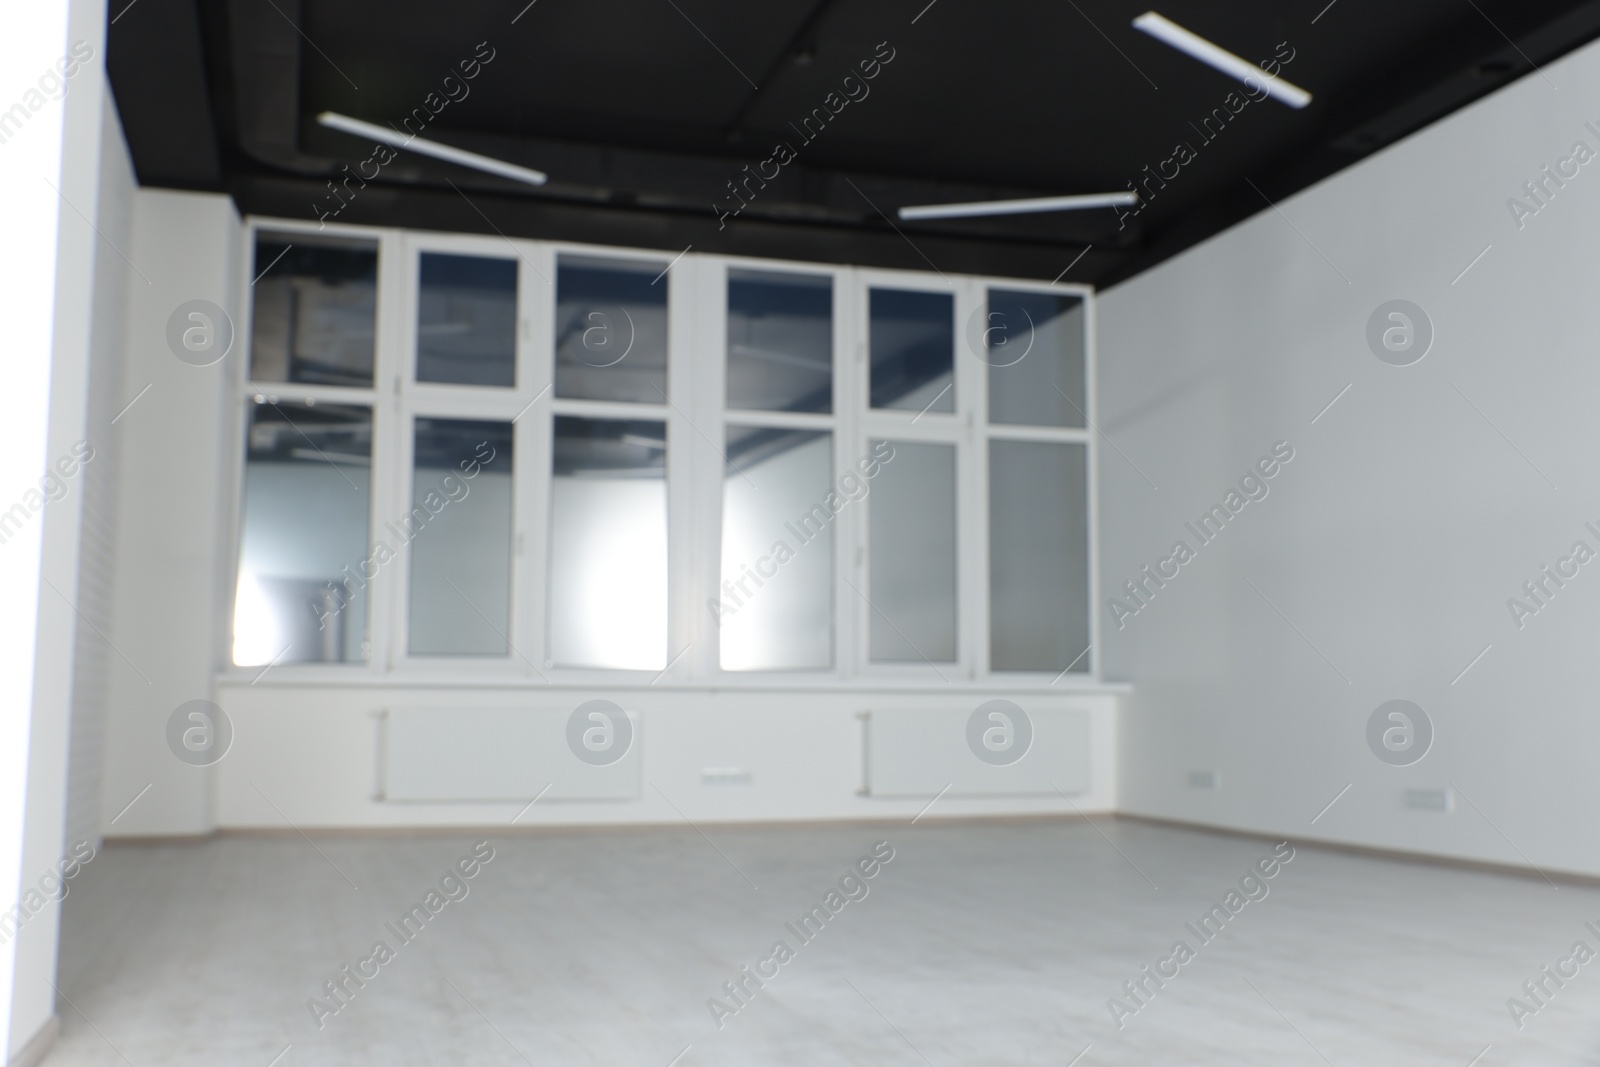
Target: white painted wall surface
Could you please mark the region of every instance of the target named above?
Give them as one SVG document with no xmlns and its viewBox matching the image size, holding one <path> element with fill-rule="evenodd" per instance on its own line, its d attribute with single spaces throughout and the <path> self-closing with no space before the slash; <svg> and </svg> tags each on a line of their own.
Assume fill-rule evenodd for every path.
<svg viewBox="0 0 1600 1067">
<path fill-rule="evenodd" d="M 104 757 L 105 719 L 112 664 L 119 656 L 106 640 L 111 624 L 116 546 L 116 512 L 121 454 L 116 435 L 116 420 L 125 402 L 124 377 L 128 281 L 136 276 L 119 254 L 104 246 L 95 263 L 86 439 L 95 447 L 94 459 L 83 466 L 67 491 L 82 495 L 82 519 L 77 600 L 81 617 L 74 648 L 71 734 L 64 850 L 81 841 L 97 843 L 100 835 L 101 779 Z M 96 226 L 108 245 L 130 249 L 135 183 L 132 166 L 114 103 L 106 86 L 100 162 L 100 187 Z"/>
<path fill-rule="evenodd" d="M 180 762 L 166 746 L 166 720 L 181 703 L 211 697 L 213 675 L 225 652 L 225 576 L 232 567 L 232 476 L 235 452 L 243 446 L 228 364 L 240 357 L 241 343 L 218 364 L 200 368 L 179 360 L 167 345 L 167 319 L 181 303 L 208 299 L 236 316 L 239 223 L 230 202 L 223 196 L 140 190 L 135 200 L 133 254 L 143 274 L 130 279 L 125 402 L 134 402 L 119 419 L 121 458 L 113 641 L 119 653 L 112 665 L 112 696 L 108 708 L 102 809 L 106 836 L 203 833 L 212 829 L 209 770 Z"/>
<path fill-rule="evenodd" d="M 1506 601 L 1580 539 L 1600 551 L 1600 466 L 1600 360 L 1596 356 L 1600 161 L 1585 165 L 1519 230 L 1506 202 L 1580 140 L 1600 152 L 1600 46 L 1590 46 L 1103 295 L 1099 305 L 1101 424 L 1119 449 L 1102 449 L 1102 621 L 1108 678 L 1133 682 L 1121 729 L 1124 810 L 1262 832 L 1600 874 L 1600 845 L 1588 831 L 1600 799 L 1596 634 L 1600 632 L 1600 564 L 1590 564 L 1519 630 Z M 1119 630 L 1104 600 L 1188 535 L 1185 529 L 1279 440 L 1291 443 L 1296 456 L 1235 519 Z M 1393 697 L 1418 702 L 1437 728 L 1432 752 L 1411 767 L 1390 767 L 1373 756 L 1363 734 L 1369 714 Z M 1421 304 L 1437 331 L 1430 353 L 1411 367 L 1380 363 L 1364 339 L 1369 314 L 1396 297 Z M 1404 809 L 1403 789 L 1454 786 L 1459 793 L 1448 815 Z M 1217 771 L 1220 790 L 1190 789 L 1187 774 Z"/>
<path fill-rule="evenodd" d="M 215 700 L 228 712 L 235 730 L 233 748 L 217 765 L 216 826 L 231 828 L 466 826 L 520 825 L 655 824 L 912 818 L 934 798 L 862 797 L 862 726 L 856 711 L 875 708 L 973 709 L 996 693 L 839 692 L 550 689 L 317 687 L 248 682 L 220 683 Z M 557 710 L 564 714 L 599 696 L 638 714 L 644 784 L 638 801 L 548 801 L 502 803 L 393 803 L 375 799 L 378 781 L 378 712 L 384 708 L 501 707 Z M 1051 695 L 1006 693 L 1026 711 L 1082 708 L 1090 717 L 1090 789 L 1067 800 L 1060 797 L 944 797 L 928 811 L 926 819 L 987 814 L 1103 812 L 1113 809 L 1117 790 L 1115 697 L 1107 694 Z M 707 769 L 748 771 L 749 784 L 708 784 L 703 777 Z"/>
<path fill-rule="evenodd" d="M 0 22 L 0 69 L 10 73 L 1 107 L 9 121 L 0 148 L 0 199 L 6 204 L 6 255 L 0 267 L 0 321 L 7 323 L 7 386 L 0 400 L 0 509 L 13 518 L 0 551 L 0 788 L 0 909 L 9 911 L 35 891 L 29 919 L 0 948 L 0 1052 L 8 1058 L 48 1041 L 54 1020 L 58 907 L 38 904 L 38 879 L 59 869 L 65 811 L 82 492 L 70 493 L 46 504 L 40 479 L 85 436 L 96 260 L 108 253 L 92 222 L 98 213 L 106 100 L 103 71 L 104 4 L 58 0 L 10 10 Z"/>
</svg>

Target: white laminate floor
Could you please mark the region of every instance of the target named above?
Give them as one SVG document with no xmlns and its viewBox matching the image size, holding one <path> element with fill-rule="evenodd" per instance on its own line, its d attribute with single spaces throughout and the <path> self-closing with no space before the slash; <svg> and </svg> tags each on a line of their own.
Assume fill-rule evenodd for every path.
<svg viewBox="0 0 1600 1067">
<path fill-rule="evenodd" d="M 63 913 L 61 1034 L 49 1067 L 407 1065 L 740 1065 L 1052 1065 L 1369 1065 L 1475 1067 L 1600 1064 L 1600 960 L 1580 967 L 1519 1030 L 1505 1002 L 1582 940 L 1600 952 L 1600 889 L 1304 848 L 1207 944 L 1186 928 L 1226 895 L 1271 844 L 1126 821 L 726 828 L 489 834 L 496 855 L 446 905 L 319 1029 L 306 1003 L 342 967 L 400 940 L 388 929 L 475 841 L 474 836 L 225 838 L 194 845 L 109 845 L 73 882 Z M 809 944 L 787 929 L 881 840 L 895 855 Z M 1194 955 L 1118 1029 L 1106 1000 L 1184 940 Z M 707 1004 L 740 969 L 768 958 L 779 940 L 794 953 L 719 1029 Z"/>
</svg>

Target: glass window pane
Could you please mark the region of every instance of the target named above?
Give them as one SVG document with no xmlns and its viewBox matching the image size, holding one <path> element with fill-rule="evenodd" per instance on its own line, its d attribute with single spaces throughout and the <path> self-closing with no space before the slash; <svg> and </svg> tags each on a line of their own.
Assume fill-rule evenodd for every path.
<svg viewBox="0 0 1600 1067">
<path fill-rule="evenodd" d="M 376 314 L 377 243 L 306 235 L 276 236 L 264 233 L 257 236 L 254 268 L 251 358 L 251 375 L 254 380 L 370 387 L 373 380 Z"/>
<path fill-rule="evenodd" d="M 953 662 L 956 658 L 957 634 L 955 449 L 954 445 L 875 441 L 872 453 L 882 464 L 870 485 L 869 519 L 870 653 L 873 662 Z"/>
<path fill-rule="evenodd" d="M 367 655 L 367 587 L 381 564 L 369 542 L 370 463 L 373 421 L 370 408 L 327 404 L 261 401 L 250 408 L 242 517 L 242 533 L 233 630 L 233 662 L 241 666 L 273 663 L 361 661 Z"/>
<path fill-rule="evenodd" d="M 1085 316 L 1082 298 L 1057 294 L 989 290 L 984 357 L 988 365 L 989 420 L 993 423 L 1083 428 L 1085 424 Z"/>
<path fill-rule="evenodd" d="M 558 665 L 661 670 L 667 665 L 667 507 L 665 423 L 659 421 L 595 419 L 557 415 L 554 421 L 549 634 L 550 659 Z"/>
<path fill-rule="evenodd" d="M 1085 445 L 993 440 L 989 442 L 990 516 L 991 669 L 1061 672 L 1071 664 L 1078 673 L 1089 671 L 1088 563 L 1087 493 Z"/>
<path fill-rule="evenodd" d="M 736 409 L 827 413 L 832 411 L 833 359 L 832 277 L 785 274 L 730 269 L 728 279 L 727 406 Z"/>
<path fill-rule="evenodd" d="M 430 253 L 421 253 L 418 307 L 416 380 L 426 382 L 510 387 L 515 384 L 518 264 L 516 260 Z"/>
<path fill-rule="evenodd" d="M 557 268 L 555 396 L 563 397 L 662 404 L 667 398 L 667 264 L 562 255 Z"/>
<path fill-rule="evenodd" d="M 954 336 L 954 300 L 951 294 L 873 288 L 869 293 L 870 313 L 871 407 L 948 413 L 954 411 L 953 366 Z"/>
<path fill-rule="evenodd" d="M 512 474 L 512 427 L 509 422 L 422 418 L 415 422 L 412 510 L 381 533 L 411 545 L 409 648 L 412 655 L 464 655 L 503 656 L 509 653 L 513 479 Z"/>
<path fill-rule="evenodd" d="M 720 662 L 723 670 L 827 669 L 833 664 L 833 511 L 826 501 L 833 490 L 831 433 L 769 428 L 728 427 L 724 485 L 720 596 L 709 605 L 720 631 Z"/>
</svg>

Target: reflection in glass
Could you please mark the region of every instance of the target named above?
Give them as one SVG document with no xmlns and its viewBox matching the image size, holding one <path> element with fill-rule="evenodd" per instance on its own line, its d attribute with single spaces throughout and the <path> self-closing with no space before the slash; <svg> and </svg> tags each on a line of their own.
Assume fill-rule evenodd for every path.
<svg viewBox="0 0 1600 1067">
<path fill-rule="evenodd" d="M 873 662 L 951 662 L 956 659 L 957 625 L 956 554 L 956 473 L 954 445 L 874 441 L 874 454 L 889 456 L 871 483 L 869 508 L 870 654 Z"/>
<path fill-rule="evenodd" d="M 871 288 L 869 342 L 871 366 L 871 407 L 881 409 L 902 409 L 948 413 L 954 411 L 953 364 L 954 340 L 954 303 L 952 294 Z"/>
<path fill-rule="evenodd" d="M 710 608 L 720 630 L 720 663 L 724 670 L 827 669 L 833 664 L 833 521 L 841 494 L 833 492 L 831 434 L 827 432 L 729 426 L 724 484 L 720 592 Z"/>
<path fill-rule="evenodd" d="M 254 380 L 357 386 L 371 386 L 373 379 L 376 315 L 377 243 L 297 234 L 290 238 L 261 233 L 257 235 L 254 270 L 251 357 L 251 376 Z"/>
<path fill-rule="evenodd" d="M 418 305 L 416 381 L 507 387 L 515 385 L 515 351 L 517 308 L 517 262 L 513 260 L 426 252 L 421 254 Z"/>
<path fill-rule="evenodd" d="M 989 446 L 990 494 L 991 669 L 1061 672 L 1071 664 L 1075 672 L 1088 672 L 1088 550 L 1086 456 L 1083 444 L 991 440 Z"/>
<path fill-rule="evenodd" d="M 832 277 L 739 270 L 728 271 L 727 406 L 734 409 L 827 413 L 832 411 Z"/>
<path fill-rule="evenodd" d="M 667 264 L 562 255 L 557 266 L 555 395 L 561 397 L 663 404 L 667 396 Z"/>
<path fill-rule="evenodd" d="M 241 526 L 242 530 L 233 630 L 233 663 L 243 666 L 275 663 L 360 661 L 366 657 L 367 588 L 382 562 L 368 545 L 372 419 L 370 408 L 329 404 L 259 401 L 250 408 Z"/>
<path fill-rule="evenodd" d="M 1085 424 L 1085 319 L 1083 299 L 1075 296 L 990 289 L 988 296 L 986 340 L 988 369 L 989 418 L 992 423 L 1082 428 Z"/>
<path fill-rule="evenodd" d="M 512 427 L 509 422 L 420 418 L 415 423 L 411 512 L 379 533 L 410 544 L 409 650 L 412 655 L 508 655 L 510 613 L 512 510 Z"/>
<path fill-rule="evenodd" d="M 549 657 L 557 665 L 660 670 L 667 665 L 667 508 L 665 423 L 659 421 L 595 419 L 557 415 L 554 426 L 549 612 Z"/>
</svg>

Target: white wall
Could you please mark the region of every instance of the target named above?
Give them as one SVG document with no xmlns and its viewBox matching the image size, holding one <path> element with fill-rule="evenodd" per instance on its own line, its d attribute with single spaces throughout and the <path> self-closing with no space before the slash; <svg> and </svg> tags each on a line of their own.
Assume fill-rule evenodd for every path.
<svg viewBox="0 0 1600 1067">
<path fill-rule="evenodd" d="M 861 710 L 895 708 L 971 710 L 995 693 L 828 692 L 559 688 L 298 686 L 272 684 L 222 683 L 215 698 L 234 723 L 234 746 L 214 768 L 217 774 L 216 824 L 236 828 L 448 826 L 557 825 L 716 822 L 914 818 L 932 799 L 859 797 L 863 769 Z M 644 795 L 637 801 L 541 801 L 518 816 L 525 803 L 393 803 L 373 799 L 379 780 L 378 711 L 387 708 L 529 708 L 568 712 L 596 696 L 639 714 Z M 926 819 L 987 814 L 1104 812 L 1115 806 L 1116 781 L 1114 697 L 1105 694 L 1053 695 L 1006 693 L 1030 714 L 1056 708 L 1079 708 L 1090 714 L 1090 790 L 1067 801 L 1059 797 L 945 797 L 929 810 Z M 707 784 L 701 776 L 707 768 L 747 770 L 748 785 Z"/>
<path fill-rule="evenodd" d="M 101 148 L 108 138 L 103 69 L 104 4 L 57 2 L 9 10 L 0 22 L 0 68 L 10 73 L 2 102 L 13 123 L 0 150 L 0 189 L 7 212 L 5 255 L 0 258 L 0 321 L 5 321 L 8 347 L 6 388 L 0 400 L 0 506 L 14 522 L 0 553 L 0 791 L 0 909 L 27 908 L 30 917 L 0 949 L 0 1049 L 9 1061 L 47 1045 L 54 1027 L 57 908 L 26 892 L 60 868 L 67 780 L 82 493 L 74 491 L 47 505 L 39 491 L 45 471 L 85 436 L 96 264 L 108 252 L 92 221 L 100 212 Z"/>
<path fill-rule="evenodd" d="M 85 465 L 69 492 L 81 495 L 82 525 L 78 571 L 77 607 L 82 614 L 73 652 L 72 709 L 64 853 L 80 840 L 97 844 L 100 836 L 101 780 L 104 752 L 105 714 L 115 650 L 105 641 L 111 622 L 120 455 L 114 422 L 126 400 L 123 387 L 128 283 L 135 276 L 120 256 L 110 252 L 95 257 L 86 440 L 95 448 L 94 459 Z M 109 245 L 130 248 L 135 177 L 114 104 L 106 87 L 99 164 L 99 201 L 95 225 Z"/>
<path fill-rule="evenodd" d="M 1101 428 L 1125 451 L 1101 449 L 1104 594 L 1167 554 L 1194 520 L 1280 439 L 1296 449 L 1265 500 L 1250 504 L 1120 631 L 1102 600 L 1107 676 L 1134 682 L 1123 720 L 1123 809 L 1262 832 L 1600 874 L 1600 844 L 1588 830 L 1600 801 L 1595 636 L 1600 629 L 1600 564 L 1588 566 L 1519 631 L 1506 600 L 1581 538 L 1598 551 L 1600 520 L 1600 373 L 1594 319 L 1600 272 L 1600 161 L 1585 166 L 1519 231 L 1506 201 L 1581 140 L 1598 152 L 1600 48 L 1594 44 L 1393 147 L 1102 296 L 1099 319 Z M 1386 766 L 1369 751 L 1363 731 L 1374 708 L 1395 697 L 1421 704 L 1438 731 L 1432 752 L 1410 768 Z M 1363 337 L 1370 313 L 1395 297 L 1420 303 L 1437 329 L 1431 353 L 1409 368 L 1380 363 Z M 1402 789 L 1455 784 L 1461 794 L 1449 815 L 1405 810 Z M 1218 791 L 1188 788 L 1188 771 L 1218 771 Z M 1313 825 L 1313 818 L 1349 783 L 1350 791 Z"/>
<path fill-rule="evenodd" d="M 112 662 L 101 808 L 106 836 L 201 833 L 212 829 L 210 773 L 177 760 L 165 742 L 168 717 L 182 703 L 211 697 L 213 672 L 221 662 L 227 633 L 222 616 L 226 575 L 231 568 L 231 480 L 236 451 L 243 446 L 228 367 L 244 348 L 236 337 L 233 351 L 218 364 L 199 368 L 179 360 L 167 345 L 167 319 L 181 303 L 206 299 L 232 312 L 237 290 L 239 221 L 226 196 L 139 190 L 134 202 L 132 253 L 144 276 L 129 279 L 129 317 L 123 403 L 137 400 L 118 421 L 121 453 L 112 640 L 120 654 Z"/>
</svg>

